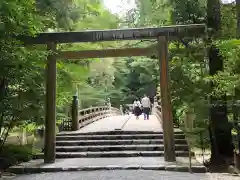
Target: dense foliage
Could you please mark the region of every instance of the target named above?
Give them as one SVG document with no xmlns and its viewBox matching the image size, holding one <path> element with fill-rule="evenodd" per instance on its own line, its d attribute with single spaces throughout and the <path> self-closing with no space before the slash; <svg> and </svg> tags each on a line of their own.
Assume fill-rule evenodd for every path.
<svg viewBox="0 0 240 180">
<path fill-rule="evenodd" d="M 217 0 L 210 0 L 206 1 L 192 0 L 155 0 L 151 1 L 135 0 L 137 7 L 128 12 L 126 17 L 128 25 L 132 27 L 147 26 L 157 26 L 173 24 L 187 24 L 204 23 L 208 25 L 208 30 L 209 39 L 195 39 L 187 40 L 183 38 L 176 42 L 171 42 L 169 46 L 170 59 L 171 95 L 175 123 L 182 125 L 186 115 L 190 112 L 195 114 L 195 127 L 199 128 L 207 134 L 209 133 L 209 142 L 212 148 L 212 161 L 222 159 L 217 154 L 224 156 L 232 156 L 231 133 L 229 126 L 228 121 L 238 120 L 238 117 L 232 115 L 233 111 L 232 104 L 236 102 L 239 98 L 239 79 L 238 75 L 239 49 L 239 40 L 235 39 L 239 31 L 237 28 L 237 9 L 235 3 L 224 4 Z M 149 72 L 150 63 L 156 67 L 156 62 L 153 58 L 149 63 L 144 65 Z M 153 78 L 148 77 L 148 81 L 155 85 L 155 78 L 158 74 L 157 72 Z M 134 63 L 140 62 L 139 58 L 135 58 Z"/>
<path fill-rule="evenodd" d="M 66 31 L 70 30 L 79 31 L 87 29 L 101 29 L 118 28 L 118 17 L 111 14 L 104 6 L 100 0 L 90 2 L 86 0 L 66 1 L 62 0 L 58 1 L 52 0 L 28 0 L 8 0 L 0 2 L 0 61 L 1 65 L 0 70 L 0 126 L 1 142 L 0 146 L 2 146 L 8 134 L 9 130 L 17 126 L 25 126 L 30 123 L 31 124 L 39 125 L 43 124 L 44 116 L 45 86 L 45 65 L 46 57 L 48 53 L 45 46 L 24 46 L 13 37 L 20 35 L 28 35 L 33 36 L 37 33 L 47 31 Z M 112 89 L 113 73 L 112 59 L 103 61 L 99 59 L 95 60 L 91 59 L 71 61 L 59 59 L 57 63 L 58 72 L 57 73 L 57 109 L 58 121 L 63 116 L 67 116 L 72 98 L 77 91 L 83 108 L 92 105 L 104 104 L 105 100 L 109 93 L 106 89 Z M 90 44 L 85 44 L 63 45 L 58 47 L 58 49 L 72 50 L 89 49 L 97 49 L 106 47 L 110 45 L 114 45 L 114 43 L 100 43 Z"/>
</svg>

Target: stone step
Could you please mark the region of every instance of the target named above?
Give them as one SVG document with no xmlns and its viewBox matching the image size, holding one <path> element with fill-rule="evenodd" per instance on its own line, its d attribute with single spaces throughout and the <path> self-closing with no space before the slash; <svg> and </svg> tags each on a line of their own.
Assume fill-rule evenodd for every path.
<svg viewBox="0 0 240 180">
<path fill-rule="evenodd" d="M 157 134 L 136 134 L 128 135 L 124 134 L 122 135 L 81 135 L 77 136 L 73 135 L 65 136 L 58 136 L 57 135 L 56 140 L 113 140 L 130 139 L 163 139 L 163 135 Z M 185 137 L 185 135 L 181 134 L 177 135 L 174 135 L 174 138 L 177 139 L 184 139 Z"/>
<path fill-rule="evenodd" d="M 56 145 L 59 146 L 82 146 L 99 145 L 129 145 L 133 144 L 134 145 L 155 144 L 159 144 L 159 145 L 163 144 L 163 139 L 155 139 L 151 140 L 141 139 L 131 139 L 127 140 L 70 140 L 56 141 Z M 175 144 L 178 145 L 187 145 L 187 141 L 184 139 L 175 139 Z"/>
<path fill-rule="evenodd" d="M 164 151 L 164 145 L 150 144 L 146 144 L 148 145 L 124 145 L 106 146 L 67 146 L 57 146 L 56 148 L 56 152 L 82 152 L 89 151 L 87 152 L 109 151 Z M 178 151 L 188 151 L 189 150 L 187 145 L 176 145 L 175 148 Z"/>
<path fill-rule="evenodd" d="M 78 135 L 76 136 L 83 135 L 120 135 L 124 134 L 128 135 L 132 134 L 130 135 L 137 134 L 157 134 L 162 135 L 163 133 L 164 132 L 148 131 L 128 131 L 116 130 L 114 131 L 108 131 L 92 132 L 83 133 L 79 132 L 60 132 L 60 133 L 56 135 L 59 136 L 73 136 Z M 174 134 L 176 135 L 179 134 L 181 135 L 184 134 L 183 132 L 179 130 L 175 130 Z"/>
<path fill-rule="evenodd" d="M 151 157 L 164 156 L 164 152 L 162 151 L 109 151 L 107 152 L 57 152 L 56 154 L 56 158 L 92 158 L 109 157 L 147 157 Z M 187 157 L 189 156 L 189 152 L 181 151 L 176 151 L 176 156 L 179 157 Z M 191 153 L 192 157 L 194 154 L 195 153 Z"/>
</svg>

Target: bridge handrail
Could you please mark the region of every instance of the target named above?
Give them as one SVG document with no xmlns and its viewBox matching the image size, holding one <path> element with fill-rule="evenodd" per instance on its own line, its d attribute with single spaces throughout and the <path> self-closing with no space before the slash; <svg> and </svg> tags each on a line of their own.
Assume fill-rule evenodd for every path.
<svg viewBox="0 0 240 180">
<path fill-rule="evenodd" d="M 89 119 L 99 116 L 103 115 L 104 113 L 108 113 L 108 110 L 110 110 L 106 107 L 103 108 L 99 107 L 90 107 L 92 108 L 87 108 L 79 111 L 79 123 L 81 123 Z M 84 112 L 83 115 L 82 116 L 81 112 Z M 89 113 L 84 113 L 87 112 Z"/>
<path fill-rule="evenodd" d="M 106 106 L 94 106 L 96 107 L 91 107 L 82 109 L 78 111 L 77 116 L 78 120 L 77 125 L 78 127 L 74 129 L 73 127 L 74 125 L 76 126 L 73 121 L 73 118 L 69 118 L 65 119 L 63 122 L 63 127 L 64 131 L 69 131 L 79 129 L 93 122 L 110 116 L 119 115 L 121 114 L 120 110 L 118 108 Z M 72 116 L 73 117 L 73 113 Z"/>
<path fill-rule="evenodd" d="M 160 122 L 161 123 L 163 122 L 161 121 L 162 117 L 161 106 L 158 104 L 157 106 L 156 104 L 153 108 L 153 113 L 157 118 Z"/>
<path fill-rule="evenodd" d="M 79 115 L 82 115 L 87 114 L 84 112 L 89 112 L 87 111 L 92 112 L 96 110 L 103 110 L 108 108 L 108 106 L 96 106 L 94 107 L 85 108 L 80 110 L 79 111 Z M 83 111 L 83 114 L 82 113 Z"/>
<path fill-rule="evenodd" d="M 116 108 L 112 107 L 110 108 L 107 106 L 96 106 L 98 107 L 93 107 L 80 110 L 79 113 L 80 115 L 80 112 L 89 112 L 88 114 L 84 113 L 84 115 L 79 117 L 80 128 L 86 126 L 88 124 L 101 119 L 114 115 L 116 115 L 120 114 L 120 110 Z"/>
</svg>

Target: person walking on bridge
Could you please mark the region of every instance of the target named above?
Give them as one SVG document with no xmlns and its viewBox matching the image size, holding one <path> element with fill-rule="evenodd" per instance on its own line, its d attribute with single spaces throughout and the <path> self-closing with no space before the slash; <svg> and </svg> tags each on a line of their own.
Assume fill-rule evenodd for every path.
<svg viewBox="0 0 240 180">
<path fill-rule="evenodd" d="M 139 119 L 139 115 L 140 116 L 142 112 L 141 108 L 141 104 L 139 100 L 137 98 L 133 103 L 133 110 L 134 114 L 136 117 L 136 119 Z"/>
<path fill-rule="evenodd" d="M 143 109 L 144 116 L 144 120 L 149 120 L 149 116 L 151 105 L 150 99 L 148 98 L 146 94 L 145 94 L 141 101 Z"/>
</svg>

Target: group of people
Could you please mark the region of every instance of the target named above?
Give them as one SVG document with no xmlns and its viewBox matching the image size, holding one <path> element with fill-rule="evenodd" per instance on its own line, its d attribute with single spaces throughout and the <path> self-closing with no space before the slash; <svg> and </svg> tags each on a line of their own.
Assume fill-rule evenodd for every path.
<svg viewBox="0 0 240 180">
<path fill-rule="evenodd" d="M 151 106 L 151 102 L 150 99 L 146 96 L 148 95 L 143 95 L 145 96 L 141 99 L 141 103 L 139 99 L 136 99 L 133 103 L 133 112 L 136 117 L 136 119 L 139 119 L 139 117 L 143 112 L 144 116 L 144 120 L 149 120 L 149 116 L 151 108 L 152 104 Z"/>
</svg>

